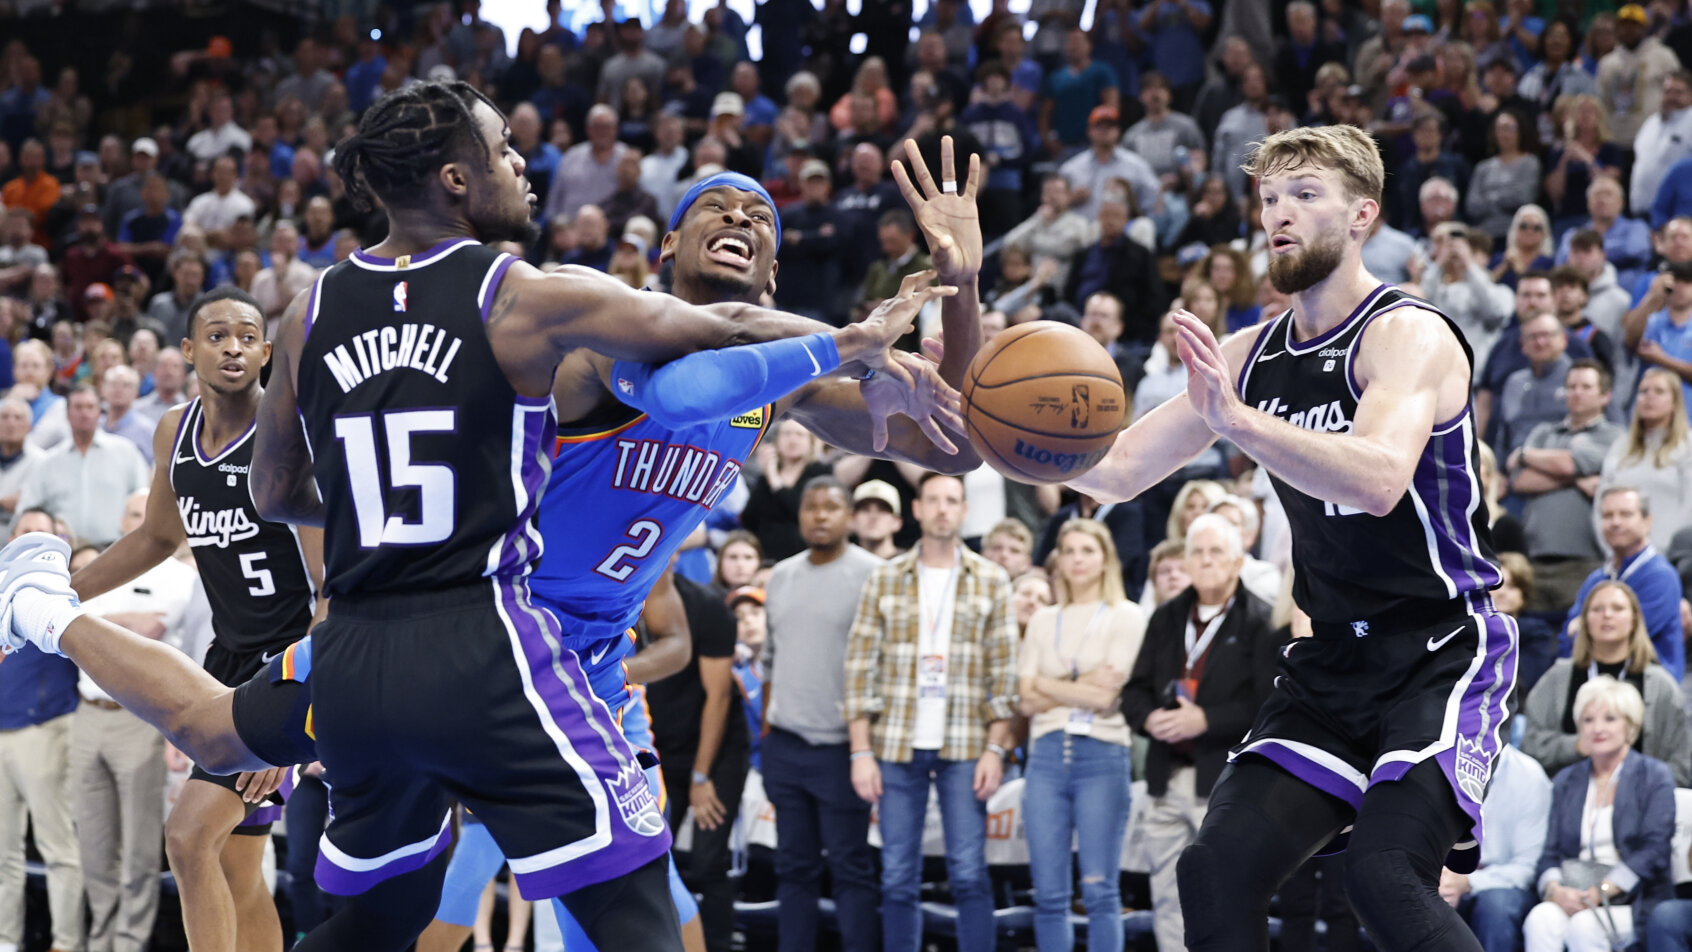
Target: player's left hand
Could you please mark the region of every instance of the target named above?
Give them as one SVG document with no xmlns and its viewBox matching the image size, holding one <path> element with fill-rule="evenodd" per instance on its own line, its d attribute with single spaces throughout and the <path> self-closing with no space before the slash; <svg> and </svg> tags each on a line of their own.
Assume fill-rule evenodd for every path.
<svg viewBox="0 0 1692 952">
<path fill-rule="evenodd" d="M 909 417 L 935 446 L 950 455 L 958 452 L 956 445 L 945 433 L 945 428 L 962 435 L 965 428 L 960 414 L 961 398 L 957 391 L 940 377 L 937 364 L 928 358 L 903 352 L 895 352 L 886 370 L 862 384 L 860 389 L 872 421 L 872 445 L 876 452 L 884 452 L 888 441 L 887 419 L 894 414 L 903 414 Z"/>
<path fill-rule="evenodd" d="M 904 143 L 910 171 L 897 159 L 892 164 L 893 176 L 927 241 L 933 262 L 943 281 L 949 283 L 974 280 L 979 271 L 983 256 L 983 245 L 976 200 L 981 174 L 980 155 L 971 154 L 967 180 L 960 183 L 956 177 L 953 138 L 944 135 L 941 140 L 941 184 L 936 183 L 920 153 L 914 139 L 907 138 Z M 952 183 L 955 191 L 947 193 L 942 183 Z"/>
<path fill-rule="evenodd" d="M 726 810 L 717 795 L 712 781 L 708 779 L 703 782 L 694 784 L 690 787 L 689 800 L 694 813 L 695 823 L 701 830 L 713 830 L 721 824 L 726 816 Z"/>
<path fill-rule="evenodd" d="M 973 788 L 978 800 L 985 802 L 998 790 L 1003 780 L 1004 764 L 1000 755 L 992 751 L 985 751 L 978 760 L 974 774 Z"/>
<path fill-rule="evenodd" d="M 1180 308 L 1172 313 L 1178 328 L 1177 350 L 1188 371 L 1187 396 L 1194 410 L 1199 413 L 1213 432 L 1223 436 L 1238 418 L 1242 404 L 1236 391 L 1233 374 L 1217 340 L 1209 327 L 1189 311 Z"/>
<path fill-rule="evenodd" d="M 236 790 L 241 796 L 244 802 L 255 804 L 261 803 L 279 788 L 290 768 L 282 767 L 274 767 L 264 771 L 242 773 L 237 777 Z"/>
</svg>

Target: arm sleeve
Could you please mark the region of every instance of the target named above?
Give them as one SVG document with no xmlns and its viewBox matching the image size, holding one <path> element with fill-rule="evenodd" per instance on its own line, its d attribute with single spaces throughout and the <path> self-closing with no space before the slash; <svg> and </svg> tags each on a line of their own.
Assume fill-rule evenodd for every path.
<svg viewBox="0 0 1692 952">
<path fill-rule="evenodd" d="M 840 367 L 840 357 L 832 337 L 826 332 L 803 337 L 715 350 L 700 351 L 659 366 L 620 361 L 613 365 L 613 391 L 623 403 L 647 413 L 657 423 L 672 428 L 718 420 L 765 405 Z"/>
</svg>

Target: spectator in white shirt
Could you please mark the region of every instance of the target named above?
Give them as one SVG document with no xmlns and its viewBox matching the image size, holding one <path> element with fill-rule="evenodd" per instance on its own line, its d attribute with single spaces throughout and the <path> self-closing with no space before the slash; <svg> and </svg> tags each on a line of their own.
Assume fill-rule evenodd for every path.
<svg viewBox="0 0 1692 952">
<path fill-rule="evenodd" d="M 236 187 L 239 169 L 235 157 L 224 155 L 213 160 L 211 171 L 213 189 L 194 198 L 189 204 L 183 217 L 185 225 L 193 225 L 203 230 L 210 245 L 220 248 L 225 247 L 228 240 L 227 231 L 241 217 L 256 218 L 257 210 L 254 201 Z"/>
<path fill-rule="evenodd" d="M 208 106 L 208 122 L 207 127 L 189 138 L 184 148 L 200 162 L 210 162 L 234 149 L 246 153 L 252 149 L 252 136 L 235 122 L 232 97 L 226 92 L 215 93 Z"/>
<path fill-rule="evenodd" d="M 259 271 L 253 280 L 252 295 L 258 302 L 267 320 L 267 337 L 275 338 L 275 325 L 288 305 L 299 292 L 311 286 L 318 271 L 297 258 L 299 237 L 296 225 L 284 219 L 274 227 L 271 239 L 271 266 Z"/>
<path fill-rule="evenodd" d="M 15 511 L 22 485 L 46 453 L 28 443 L 26 438 L 32 427 L 31 412 L 28 403 L 16 397 L 10 397 L 0 402 L 0 512 L 8 520 Z"/>
<path fill-rule="evenodd" d="M 1473 368 L 1477 377 L 1498 337 L 1500 329 L 1511 315 L 1515 302 L 1514 293 L 1508 288 L 1494 281 L 1476 257 L 1468 238 L 1469 226 L 1459 222 L 1445 222 L 1434 229 L 1430 255 L 1433 273 L 1425 276 L 1422 283 L 1427 300 L 1453 319 L 1462 332 L 1474 355 Z"/>
<path fill-rule="evenodd" d="M 1121 125 L 1118 110 L 1110 106 L 1098 106 L 1089 115 L 1088 136 L 1092 147 L 1064 162 L 1060 169 L 1072 189 L 1070 199 L 1073 209 L 1090 221 L 1096 219 L 1102 191 L 1115 179 L 1125 179 L 1132 188 L 1135 201 L 1139 208 L 1149 211 L 1156 208 L 1161 185 L 1151 165 L 1143 158 L 1118 144 L 1121 134 Z"/>
<path fill-rule="evenodd" d="M 25 482 L 18 504 L 19 511 L 39 506 L 62 516 L 78 539 L 104 546 L 120 536 L 119 526 L 124 501 L 134 491 L 149 485 L 149 470 L 144 458 L 128 440 L 101 431 L 99 424 L 101 410 L 99 398 L 91 386 L 84 384 L 77 386 L 67 398 L 67 418 L 72 438 L 50 452 Z"/>
<path fill-rule="evenodd" d="M 1663 79 L 1661 86 L 1661 107 L 1644 120 L 1634 140 L 1635 163 L 1632 172 L 1629 203 L 1634 216 L 1648 218 L 1659 189 L 1669 169 L 1677 162 L 1692 155 L 1692 73 L 1678 69 Z"/>
</svg>

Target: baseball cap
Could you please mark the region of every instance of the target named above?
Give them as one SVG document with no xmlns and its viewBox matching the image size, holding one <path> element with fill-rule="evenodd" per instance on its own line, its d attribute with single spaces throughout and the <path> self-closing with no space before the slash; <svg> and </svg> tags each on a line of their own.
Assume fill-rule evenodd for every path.
<svg viewBox="0 0 1692 952">
<path fill-rule="evenodd" d="M 1648 16 L 1644 7 L 1636 3 L 1632 3 L 1622 6 L 1616 13 L 1617 22 L 1630 21 L 1642 24 L 1648 24 Z"/>
<path fill-rule="evenodd" d="M 142 272 L 134 265 L 123 265 L 116 271 L 113 281 L 115 283 L 122 281 L 133 281 L 141 279 L 143 276 Z"/>
<path fill-rule="evenodd" d="M 721 115 L 734 115 L 739 116 L 744 114 L 744 100 L 739 94 L 726 91 L 719 94 L 714 98 L 710 114 L 713 119 Z"/>
<path fill-rule="evenodd" d="M 1418 14 L 1412 14 L 1404 18 L 1401 28 L 1403 32 L 1420 32 L 1430 34 L 1434 31 L 1431 20 L 1426 15 Z"/>
<path fill-rule="evenodd" d="M 625 231 L 621 236 L 619 240 L 619 244 L 626 244 L 634 248 L 641 257 L 646 257 L 648 250 L 647 242 L 645 238 L 639 234 L 634 232 Z"/>
<path fill-rule="evenodd" d="M 101 210 L 99 205 L 91 203 L 82 206 L 79 210 L 78 214 L 79 218 L 93 217 L 96 218 L 101 218 Z"/>
<path fill-rule="evenodd" d="M 142 153 L 155 157 L 159 156 L 159 149 L 155 140 L 150 137 L 142 137 L 136 139 L 131 147 L 131 154 Z"/>
<path fill-rule="evenodd" d="M 100 161 L 98 156 L 95 152 L 84 150 L 76 152 L 75 159 L 75 165 L 79 166 L 84 165 L 98 165 Z"/>
<path fill-rule="evenodd" d="M 232 45 L 230 40 L 223 36 L 214 36 L 209 41 L 206 50 L 205 55 L 211 58 L 228 58 L 232 56 Z"/>
<path fill-rule="evenodd" d="M 743 601 L 751 601 L 760 606 L 766 605 L 766 594 L 764 589 L 748 585 L 736 588 L 727 595 L 726 602 L 731 609 Z"/>
<path fill-rule="evenodd" d="M 831 172 L 827 163 L 819 159 L 808 159 L 801 167 L 800 176 L 801 181 L 820 176 L 831 179 Z"/>
<path fill-rule="evenodd" d="M 1117 109 L 1109 106 L 1097 106 L 1089 113 L 1089 126 L 1102 123 L 1120 124 L 1120 115 Z"/>
<path fill-rule="evenodd" d="M 881 502 L 895 515 L 901 515 L 901 500 L 895 488 L 883 480 L 869 480 L 859 485 L 853 492 L 853 510 L 857 509 L 861 503 L 869 501 Z"/>
<path fill-rule="evenodd" d="M 85 300 L 113 300 L 114 292 L 110 286 L 102 282 L 96 282 L 88 285 L 83 294 Z"/>
</svg>

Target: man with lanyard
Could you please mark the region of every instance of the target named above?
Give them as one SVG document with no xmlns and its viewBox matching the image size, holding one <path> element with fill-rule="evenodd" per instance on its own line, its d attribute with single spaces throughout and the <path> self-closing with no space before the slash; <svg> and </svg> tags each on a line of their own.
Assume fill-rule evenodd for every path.
<svg viewBox="0 0 1692 952">
<path fill-rule="evenodd" d="M 1277 648 L 1269 624 L 1270 607 L 1241 586 L 1239 575 L 1244 556 L 1239 529 L 1220 514 L 1207 513 L 1194 520 L 1186 535 L 1186 566 L 1193 585 L 1152 612 L 1133 672 L 1122 691 L 1121 709 L 1131 729 L 1151 738 L 1144 770 L 1151 802 L 1145 814 L 1147 847 L 1150 854 L 1154 928 L 1161 948 L 1183 948 L 1184 923 L 1177 889 L 1176 860 L 1196 835 L 1206 812 L 1209 794 L 1227 760 L 1228 749 L 1247 731 L 1274 681 Z"/>
</svg>

